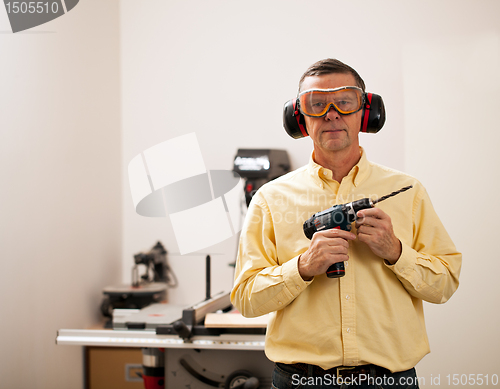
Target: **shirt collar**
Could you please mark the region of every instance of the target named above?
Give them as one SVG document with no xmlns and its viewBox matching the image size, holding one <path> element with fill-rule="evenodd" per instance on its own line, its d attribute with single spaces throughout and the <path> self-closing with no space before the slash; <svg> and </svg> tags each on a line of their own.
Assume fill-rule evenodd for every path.
<svg viewBox="0 0 500 389">
<path fill-rule="evenodd" d="M 361 156 L 358 162 L 350 171 L 347 176 L 348 179 L 351 179 L 354 186 L 359 186 L 369 175 L 370 166 L 366 156 L 366 153 L 362 147 L 359 147 Z M 314 151 L 312 151 L 307 169 L 310 175 L 319 186 L 323 187 L 323 182 L 322 180 L 330 178 L 331 180 L 332 174 L 330 170 L 321 166 L 314 161 Z"/>
</svg>

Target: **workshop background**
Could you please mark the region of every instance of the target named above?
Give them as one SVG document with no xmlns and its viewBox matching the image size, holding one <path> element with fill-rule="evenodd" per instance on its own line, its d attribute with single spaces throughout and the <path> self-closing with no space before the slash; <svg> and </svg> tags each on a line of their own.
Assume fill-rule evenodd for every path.
<svg viewBox="0 0 500 389">
<path fill-rule="evenodd" d="M 387 123 L 378 135 L 362 134 L 360 139 L 370 159 L 416 176 L 426 186 L 437 211 L 464 258 L 460 289 L 446 305 L 424 305 L 432 352 L 417 367 L 418 375 L 426 379 L 425 389 L 440 375 L 442 388 L 447 388 L 447 374 L 499 375 L 500 317 L 498 310 L 500 260 L 495 244 L 499 219 L 497 170 L 500 166 L 498 108 L 500 92 L 500 2 L 493 0 L 380 0 L 240 1 L 218 0 L 137 1 L 83 0 L 67 15 L 25 32 L 12 34 L 6 14 L 0 10 L 0 246 L 1 252 L 0 388 L 83 388 L 82 350 L 78 347 L 54 345 L 58 328 L 87 328 L 102 320 L 99 309 L 104 286 L 130 282 L 134 253 L 148 250 L 160 239 L 169 252 L 168 260 L 179 281 L 179 287 L 169 290 L 169 302 L 194 303 L 204 299 L 204 254 L 212 254 L 213 292 L 231 289 L 236 240 L 231 239 L 191 255 L 180 256 L 168 219 L 141 217 L 134 212 L 126 170 L 130 160 L 145 149 L 182 134 L 196 133 L 207 169 L 230 169 L 238 148 L 286 148 L 294 169 L 306 163 L 312 147 L 310 139 L 291 140 L 282 128 L 282 104 L 296 95 L 298 80 L 308 66 L 321 58 L 336 57 L 356 68 L 367 84 L 367 90 L 382 95 L 387 109 Z M 193 240 L 201 233 L 193 220 Z"/>
</svg>

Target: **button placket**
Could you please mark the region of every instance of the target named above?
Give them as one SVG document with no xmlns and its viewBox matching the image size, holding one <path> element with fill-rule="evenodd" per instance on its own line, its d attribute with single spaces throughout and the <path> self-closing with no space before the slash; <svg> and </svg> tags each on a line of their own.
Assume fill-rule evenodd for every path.
<svg viewBox="0 0 500 389">
<path fill-rule="evenodd" d="M 356 365 L 359 360 L 358 350 L 356 336 L 356 317 L 355 294 L 355 279 L 354 275 L 355 267 L 353 263 L 351 263 L 344 277 L 339 278 L 340 282 L 341 328 L 342 338 L 344 346 L 343 360 L 345 365 Z"/>
</svg>

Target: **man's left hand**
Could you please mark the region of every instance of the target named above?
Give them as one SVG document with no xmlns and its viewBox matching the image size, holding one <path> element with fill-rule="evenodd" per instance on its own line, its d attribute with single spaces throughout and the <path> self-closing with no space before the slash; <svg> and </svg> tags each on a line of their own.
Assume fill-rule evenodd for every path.
<svg viewBox="0 0 500 389">
<path fill-rule="evenodd" d="M 400 240 L 395 236 L 391 220 L 387 214 L 379 208 L 373 208 L 360 211 L 357 214 L 358 219 L 356 225 L 359 241 L 366 243 L 370 248 L 374 254 L 386 260 L 392 264 L 396 263 L 402 253 L 402 248 Z"/>
</svg>

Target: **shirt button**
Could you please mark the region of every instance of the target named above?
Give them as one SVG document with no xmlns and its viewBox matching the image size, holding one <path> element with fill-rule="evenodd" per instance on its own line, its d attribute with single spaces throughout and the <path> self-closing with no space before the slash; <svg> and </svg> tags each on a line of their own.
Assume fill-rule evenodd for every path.
<svg viewBox="0 0 500 389">
<path fill-rule="evenodd" d="M 348 296 L 347 294 L 345 298 L 347 299 L 345 300 L 347 300 L 351 299 L 350 298 L 349 294 Z"/>
<path fill-rule="evenodd" d="M 280 305 L 284 304 L 280 301 L 278 301 L 278 304 Z"/>
<path fill-rule="evenodd" d="M 301 289 L 300 286 L 297 285 L 296 287 L 298 291 L 299 290 Z"/>
<path fill-rule="evenodd" d="M 350 328 L 347 328 L 346 331 L 348 333 L 350 333 Z"/>
</svg>

